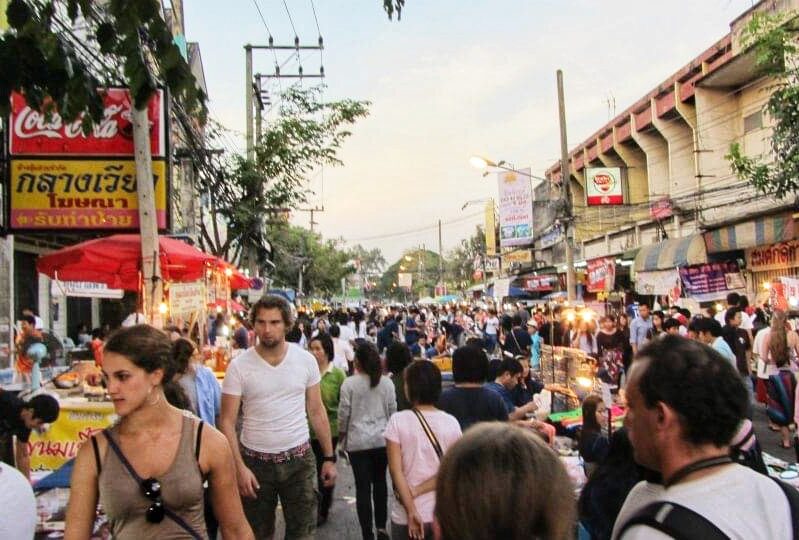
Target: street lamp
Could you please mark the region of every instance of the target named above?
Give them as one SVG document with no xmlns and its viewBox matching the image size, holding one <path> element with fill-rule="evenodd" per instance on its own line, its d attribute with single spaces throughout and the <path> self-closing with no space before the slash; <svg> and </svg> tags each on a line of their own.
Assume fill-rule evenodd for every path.
<svg viewBox="0 0 799 540">
<path fill-rule="evenodd" d="M 473 155 L 469 159 L 470 164 L 477 169 L 485 169 L 489 167 L 516 173 L 529 178 L 541 181 L 548 181 L 545 178 L 533 175 L 525 171 L 514 168 L 502 160 L 495 162 L 491 160 L 477 155 Z M 482 176 L 486 176 L 489 172 L 485 171 Z"/>
</svg>

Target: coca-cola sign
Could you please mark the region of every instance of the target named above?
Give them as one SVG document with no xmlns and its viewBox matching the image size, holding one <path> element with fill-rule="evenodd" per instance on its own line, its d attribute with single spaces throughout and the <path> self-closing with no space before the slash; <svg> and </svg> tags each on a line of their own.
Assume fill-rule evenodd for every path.
<svg viewBox="0 0 799 540">
<path fill-rule="evenodd" d="M 103 118 L 95 124 L 89 134 L 83 132 L 81 118 L 69 123 L 55 112 L 49 116 L 28 106 L 23 96 L 15 92 L 12 96 L 12 110 L 9 122 L 10 144 L 9 150 L 11 155 L 66 156 L 72 155 L 87 156 L 133 156 L 134 150 L 131 117 L 132 101 L 128 90 L 123 88 L 107 88 L 99 91 L 103 94 L 104 108 Z M 165 157 L 164 93 L 159 89 L 152 97 L 148 105 L 148 115 L 150 127 L 151 154 L 155 157 Z"/>
</svg>

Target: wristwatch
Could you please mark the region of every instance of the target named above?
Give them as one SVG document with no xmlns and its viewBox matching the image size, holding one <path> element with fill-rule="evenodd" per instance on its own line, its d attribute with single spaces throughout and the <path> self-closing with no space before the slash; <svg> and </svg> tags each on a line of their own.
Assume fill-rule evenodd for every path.
<svg viewBox="0 0 799 540">
<path fill-rule="evenodd" d="M 337 458 L 334 453 L 334 455 L 330 456 L 323 456 L 322 462 L 329 462 L 336 463 L 337 459 Z"/>
</svg>

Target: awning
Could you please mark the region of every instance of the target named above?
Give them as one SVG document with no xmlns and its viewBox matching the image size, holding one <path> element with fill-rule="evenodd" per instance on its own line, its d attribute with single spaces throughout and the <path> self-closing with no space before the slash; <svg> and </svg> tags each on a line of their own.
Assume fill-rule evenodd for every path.
<svg viewBox="0 0 799 540">
<path fill-rule="evenodd" d="M 795 227 L 792 213 L 788 212 L 780 215 L 767 216 L 737 224 L 723 227 L 705 233 L 704 238 L 708 253 L 716 253 L 751 248 L 764 245 L 788 241 L 794 238 Z"/>
<path fill-rule="evenodd" d="M 707 253 L 704 240 L 701 233 L 687 237 L 667 240 L 653 245 L 642 247 L 635 258 L 635 272 L 640 272 L 671 269 L 687 265 L 707 263 Z"/>
</svg>

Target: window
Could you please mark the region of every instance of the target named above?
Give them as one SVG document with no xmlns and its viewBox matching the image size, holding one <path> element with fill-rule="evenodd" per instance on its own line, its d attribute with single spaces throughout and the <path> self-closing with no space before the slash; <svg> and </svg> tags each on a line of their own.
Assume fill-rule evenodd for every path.
<svg viewBox="0 0 799 540">
<path fill-rule="evenodd" d="M 748 133 L 755 130 L 763 127 L 762 111 L 759 110 L 755 112 L 744 117 L 744 133 Z"/>
</svg>

